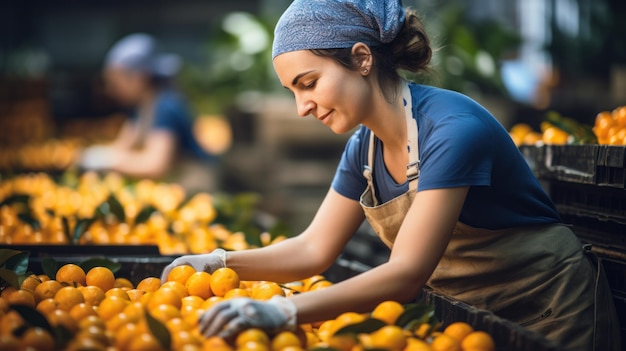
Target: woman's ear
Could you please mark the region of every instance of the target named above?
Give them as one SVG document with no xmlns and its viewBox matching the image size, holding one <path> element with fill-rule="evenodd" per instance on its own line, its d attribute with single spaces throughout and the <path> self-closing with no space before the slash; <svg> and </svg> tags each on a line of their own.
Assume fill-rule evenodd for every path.
<svg viewBox="0 0 626 351">
<path fill-rule="evenodd" d="M 373 64 L 372 52 L 369 46 L 361 42 L 359 42 L 353 45 L 351 52 L 355 62 L 356 67 L 363 76 L 367 76 L 371 72 Z"/>
</svg>

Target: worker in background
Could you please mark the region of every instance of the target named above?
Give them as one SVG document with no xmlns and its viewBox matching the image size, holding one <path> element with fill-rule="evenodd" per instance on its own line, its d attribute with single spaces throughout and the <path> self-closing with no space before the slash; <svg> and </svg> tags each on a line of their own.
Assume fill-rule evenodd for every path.
<svg viewBox="0 0 626 351">
<path fill-rule="evenodd" d="M 181 59 L 175 54 L 159 53 L 155 38 L 147 34 L 137 33 L 123 38 L 112 47 L 106 57 L 104 65 L 104 80 L 107 92 L 118 102 L 131 110 L 131 116 L 121 129 L 117 137 L 111 144 L 91 146 L 85 149 L 79 162 L 84 170 L 115 171 L 131 177 L 159 179 L 178 183 L 189 191 L 215 191 L 218 182 L 215 156 L 208 153 L 198 142 L 193 130 L 194 122 L 186 101 L 181 94 L 174 86 L 174 80 L 181 66 Z"/>
</svg>

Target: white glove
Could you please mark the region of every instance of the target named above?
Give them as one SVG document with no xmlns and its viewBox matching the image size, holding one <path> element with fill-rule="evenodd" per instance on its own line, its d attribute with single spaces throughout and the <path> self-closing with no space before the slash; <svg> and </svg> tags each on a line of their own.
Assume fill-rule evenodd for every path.
<svg viewBox="0 0 626 351">
<path fill-rule="evenodd" d="M 170 272 L 174 268 L 181 265 L 188 265 L 192 267 L 197 271 L 203 271 L 208 273 L 212 273 L 216 270 L 220 268 L 226 267 L 226 252 L 222 249 L 216 249 L 208 254 L 186 255 L 176 258 L 168 265 L 163 269 L 160 282 L 165 283 Z"/>
<path fill-rule="evenodd" d="M 273 333 L 285 330 L 295 331 L 297 326 L 296 319 L 297 308 L 288 298 L 277 295 L 266 301 L 259 301 L 248 298 L 235 298 L 220 302 L 214 306 L 202 315 L 199 320 L 199 327 L 202 334 L 207 338 L 215 335 L 225 338 L 231 338 L 236 336 L 240 332 L 249 328 L 259 328 L 271 333 Z"/>
<path fill-rule="evenodd" d="M 115 160 L 115 151 L 112 147 L 104 146 L 92 146 L 84 149 L 80 157 L 79 164 L 82 168 L 92 170 L 101 170 L 111 168 Z"/>
</svg>

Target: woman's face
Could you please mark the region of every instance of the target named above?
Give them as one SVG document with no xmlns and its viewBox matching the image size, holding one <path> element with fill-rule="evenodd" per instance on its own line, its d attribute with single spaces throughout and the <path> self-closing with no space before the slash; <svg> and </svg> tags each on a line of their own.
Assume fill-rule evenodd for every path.
<svg viewBox="0 0 626 351">
<path fill-rule="evenodd" d="M 329 127 L 335 133 L 340 134 L 350 131 L 368 117 L 368 112 L 372 99 L 372 89 L 370 84 L 358 71 L 350 70 L 329 58 L 318 56 L 307 50 L 300 50 L 279 55 L 274 60 L 274 68 L 282 85 L 293 93 L 295 97 L 298 114 L 303 117 L 311 115 Z"/>
<path fill-rule="evenodd" d="M 107 93 L 109 94 L 119 102 L 127 106 L 134 106 L 139 103 L 149 88 L 149 84 L 148 77 L 144 74 L 126 69 L 122 67 L 109 67 L 104 72 L 104 80 Z"/>
</svg>

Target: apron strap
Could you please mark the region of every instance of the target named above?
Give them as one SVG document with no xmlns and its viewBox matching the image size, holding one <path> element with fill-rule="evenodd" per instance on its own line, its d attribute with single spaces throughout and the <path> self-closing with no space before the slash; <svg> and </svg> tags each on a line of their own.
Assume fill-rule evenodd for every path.
<svg viewBox="0 0 626 351">
<path fill-rule="evenodd" d="M 408 138 L 407 143 L 409 158 L 406 175 L 410 191 L 416 191 L 417 187 L 420 170 L 420 166 L 418 140 L 418 127 L 417 122 L 412 113 L 412 99 L 410 89 L 408 83 L 403 84 L 403 100 L 405 112 L 405 118 L 407 126 L 407 134 Z M 378 205 L 373 179 L 373 172 L 375 153 L 375 137 L 374 133 L 370 131 L 370 138 L 368 152 L 368 158 L 367 163 L 364 167 L 363 175 L 366 179 L 373 198 L 372 200 L 374 207 Z"/>
</svg>

